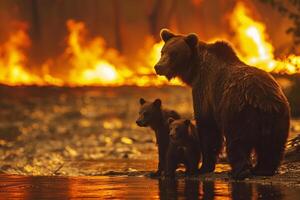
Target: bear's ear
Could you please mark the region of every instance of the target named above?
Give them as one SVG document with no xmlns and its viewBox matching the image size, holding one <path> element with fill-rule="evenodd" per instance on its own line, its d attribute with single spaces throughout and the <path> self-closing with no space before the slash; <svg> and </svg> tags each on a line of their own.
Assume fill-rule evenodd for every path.
<svg viewBox="0 0 300 200">
<path fill-rule="evenodd" d="M 162 29 L 160 32 L 161 39 L 165 42 L 166 42 L 171 38 L 175 36 L 175 34 L 174 34 L 167 29 Z"/>
<path fill-rule="evenodd" d="M 198 38 L 197 34 L 193 33 L 192 33 L 188 35 L 184 38 L 184 39 L 187 44 L 192 48 L 194 48 L 198 43 Z"/>
<path fill-rule="evenodd" d="M 191 122 L 189 121 L 191 120 L 186 119 L 184 122 L 185 125 L 188 126 L 189 126 Z"/>
<path fill-rule="evenodd" d="M 146 102 L 143 98 L 142 98 L 141 97 L 139 101 L 141 106 L 142 105 Z"/>
<path fill-rule="evenodd" d="M 172 124 L 170 123 L 174 122 L 174 120 L 171 116 L 169 119 L 168 117 L 168 124 Z"/>
<path fill-rule="evenodd" d="M 153 101 L 154 106 L 158 107 L 156 108 L 161 108 L 161 100 L 159 99 L 155 99 L 154 103 Z"/>
</svg>

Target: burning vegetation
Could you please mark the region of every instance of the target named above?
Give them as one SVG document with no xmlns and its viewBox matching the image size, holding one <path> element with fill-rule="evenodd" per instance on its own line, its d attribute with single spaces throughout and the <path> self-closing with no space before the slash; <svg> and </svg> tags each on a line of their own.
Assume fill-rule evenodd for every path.
<svg viewBox="0 0 300 200">
<path fill-rule="evenodd" d="M 68 34 L 66 40 L 66 47 L 61 56 L 49 59 L 36 70 L 29 66 L 26 53 L 26 49 L 30 47 L 31 42 L 27 34 L 28 29 L 26 24 L 19 24 L 4 43 L 0 44 L 0 83 L 13 86 L 18 85 L 40 85 L 73 86 L 95 85 L 106 86 L 132 85 L 143 86 L 171 84 L 180 85 L 183 83 L 176 79 L 169 83 L 162 77 L 155 76 L 153 66 L 160 57 L 160 50 L 163 44 L 162 42 L 155 43 L 153 38 L 149 38 L 145 43 L 144 48 L 140 50 L 138 59 L 133 62 L 128 58 L 121 55 L 117 50 L 107 47 L 105 41 L 102 37 L 98 36 L 92 38 L 88 37 L 88 27 L 82 22 L 69 19 L 66 23 Z M 234 34 L 221 38 L 231 42 L 242 60 L 248 64 L 258 67 L 269 72 L 293 74 L 300 72 L 300 56 L 291 54 L 281 59 L 275 58 L 273 45 L 270 43 L 264 23 L 255 20 L 251 17 L 251 13 L 243 3 L 240 2 L 236 4 L 232 13 L 229 17 L 229 24 Z"/>
</svg>

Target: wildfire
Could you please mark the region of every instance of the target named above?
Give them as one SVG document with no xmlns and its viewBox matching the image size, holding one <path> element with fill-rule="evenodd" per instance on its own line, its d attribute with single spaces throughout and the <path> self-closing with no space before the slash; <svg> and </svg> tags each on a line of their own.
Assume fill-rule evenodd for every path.
<svg viewBox="0 0 300 200">
<path fill-rule="evenodd" d="M 145 59 L 139 64 L 137 64 L 138 73 L 141 75 L 142 73 L 142 79 L 139 80 L 137 85 L 142 86 L 146 84 L 144 83 L 151 85 L 162 85 L 166 84 L 173 85 L 183 85 L 183 82 L 177 78 L 173 79 L 169 82 L 163 77 L 155 75 L 155 71 L 153 66 L 157 63 L 160 58 L 161 54 L 161 50 L 164 44 L 163 40 L 155 44 L 153 37 L 149 37 L 146 41 L 146 44 L 144 49 L 140 51 L 140 57 Z"/>
<path fill-rule="evenodd" d="M 0 47 L 0 83 L 11 85 L 54 85 L 61 86 L 65 85 L 70 86 L 95 85 L 108 86 L 131 85 L 143 86 L 171 84 L 176 85 L 182 85 L 181 81 L 174 79 L 171 83 L 162 77 L 156 76 L 153 67 L 160 57 L 160 51 L 164 42 L 155 43 L 153 38 L 150 37 L 146 40 L 144 48 L 140 50 L 135 62 L 130 62 L 120 54 L 117 50 L 107 47 L 103 38 L 99 37 L 90 38 L 86 27 L 83 22 L 77 22 L 73 20 L 68 20 L 66 24 L 69 32 L 66 39 L 66 48 L 61 56 L 56 59 L 51 59 L 46 62 L 39 68 L 38 67 L 32 68 L 28 67 L 25 50 L 30 47 L 30 42 L 25 25 L 19 26 Z M 243 3 L 239 2 L 234 9 L 229 21 L 234 34 L 234 38 L 228 38 L 237 50 L 241 59 L 249 64 L 270 72 L 282 73 L 300 73 L 300 56 L 290 55 L 283 59 L 275 59 L 274 52 L 274 48 L 270 42 L 264 24 L 251 18 L 250 12 Z M 65 68 L 67 72 L 62 72 L 59 74 L 53 72 L 59 66 Z M 34 71 L 29 69 L 41 69 L 39 71 Z"/>
<path fill-rule="evenodd" d="M 291 74 L 300 72 L 300 56 L 293 55 L 289 55 L 286 59 L 282 60 L 276 60 L 274 56 L 274 48 L 269 41 L 266 31 L 265 25 L 260 22 L 254 20 L 249 16 L 250 12 L 243 3 L 239 2 L 236 6 L 232 15 L 230 18 L 230 24 L 235 33 L 235 37 L 233 41 L 239 53 L 242 60 L 249 64 L 260 68 L 269 72 L 275 72 L 277 73 L 282 72 Z"/>
<path fill-rule="evenodd" d="M 22 24 L 17 25 L 20 27 L 15 33 L 11 34 L 7 41 L 2 45 L 0 45 L 0 82 L 8 85 L 29 84 L 34 84 L 36 83 L 41 84 L 42 80 L 37 76 L 29 72 L 24 69 L 24 65 L 26 61 L 26 57 L 23 53 L 24 49 L 30 46 L 30 41 L 26 33 L 26 27 Z"/>
<path fill-rule="evenodd" d="M 67 26 L 69 31 L 68 42 L 68 46 L 64 54 L 62 63 L 67 64 L 71 70 L 67 78 L 67 84 L 72 85 L 119 85 L 123 84 L 124 79 L 131 74 L 125 72 L 121 73 L 121 69 L 125 66 L 123 65 L 122 60 L 118 54 L 114 49 L 110 49 L 106 48 L 104 40 L 100 36 L 87 41 L 86 37 L 87 35 L 87 31 L 84 23 L 80 22 L 76 22 L 72 20 L 67 21 Z M 116 63 L 117 67 L 112 63 Z"/>
</svg>

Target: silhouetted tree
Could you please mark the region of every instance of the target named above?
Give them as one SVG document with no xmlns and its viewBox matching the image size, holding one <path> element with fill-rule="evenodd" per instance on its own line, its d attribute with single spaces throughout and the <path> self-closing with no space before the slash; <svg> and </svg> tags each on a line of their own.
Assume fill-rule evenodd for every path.
<svg viewBox="0 0 300 200">
<path fill-rule="evenodd" d="M 149 15 L 149 23 L 150 33 L 154 36 L 156 35 L 157 31 L 157 24 L 158 20 L 159 12 L 162 6 L 160 5 L 162 5 L 162 1 L 160 0 L 155 0 L 153 6 L 153 7 Z"/>
<path fill-rule="evenodd" d="M 38 10 L 38 4 L 37 0 L 31 0 L 32 10 L 31 9 L 32 13 L 31 12 L 32 16 L 32 37 L 34 40 L 38 40 L 40 36 L 40 24 Z"/>
<path fill-rule="evenodd" d="M 283 15 L 287 17 L 293 22 L 293 26 L 288 28 L 286 32 L 289 34 L 292 34 L 294 40 L 294 44 L 299 46 L 300 42 L 300 0 L 260 0 L 261 2 L 270 4 L 271 5 L 276 9 Z"/>
<path fill-rule="evenodd" d="M 161 28 L 164 28 L 169 26 L 169 23 L 172 17 L 175 12 L 177 4 L 177 0 L 164 1 L 160 0 L 155 0 L 153 4 L 153 6 L 148 17 L 149 21 L 150 34 L 154 36 L 154 38 L 159 39 L 159 32 Z M 168 5 L 170 6 L 165 6 Z"/>
<path fill-rule="evenodd" d="M 120 51 L 118 52 L 122 52 L 123 49 L 121 35 L 121 28 L 120 15 L 121 17 L 120 8 L 120 1 L 118 0 L 114 0 L 113 3 L 114 12 L 115 20 L 114 24 L 115 28 L 115 36 L 116 48 Z"/>
</svg>

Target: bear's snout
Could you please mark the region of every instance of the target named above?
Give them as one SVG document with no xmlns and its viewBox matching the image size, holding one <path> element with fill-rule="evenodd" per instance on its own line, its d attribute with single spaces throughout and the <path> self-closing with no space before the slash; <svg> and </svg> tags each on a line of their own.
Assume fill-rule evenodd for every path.
<svg viewBox="0 0 300 200">
<path fill-rule="evenodd" d="M 146 126 L 144 122 L 142 120 L 138 120 L 137 119 L 136 124 L 141 127 L 145 127 Z"/>
<path fill-rule="evenodd" d="M 170 139 L 171 138 L 175 140 L 177 138 L 176 133 L 172 133 L 171 131 L 170 135 Z"/>
<path fill-rule="evenodd" d="M 172 71 L 167 67 L 166 66 L 157 64 L 157 65 L 154 66 L 154 68 L 156 72 L 157 75 L 165 76 L 169 81 L 174 75 Z"/>
<path fill-rule="evenodd" d="M 157 65 L 154 66 L 154 68 L 157 74 L 159 75 L 163 75 L 163 72 L 162 74 L 163 70 L 162 68 L 164 68 L 162 66 L 157 64 Z"/>
<path fill-rule="evenodd" d="M 136 124 L 140 126 L 141 124 L 142 123 L 138 120 L 137 119 Z"/>
<path fill-rule="evenodd" d="M 155 69 L 157 75 L 165 76 L 169 79 L 172 77 L 170 71 L 166 66 L 160 65 L 156 64 L 158 65 L 155 65 L 154 69 Z"/>
</svg>

